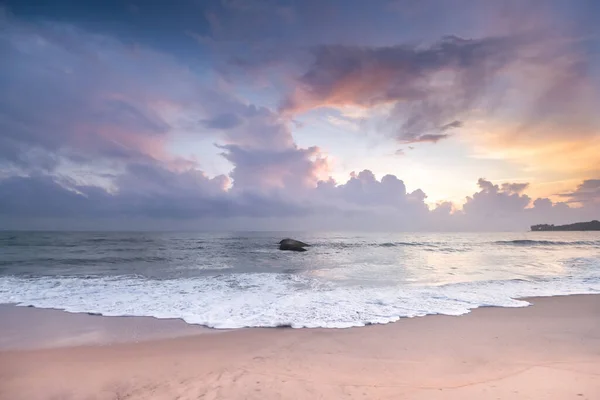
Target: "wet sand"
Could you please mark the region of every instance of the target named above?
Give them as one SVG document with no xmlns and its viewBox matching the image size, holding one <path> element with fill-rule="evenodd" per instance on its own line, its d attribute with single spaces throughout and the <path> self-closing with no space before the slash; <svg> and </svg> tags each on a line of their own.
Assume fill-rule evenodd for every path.
<svg viewBox="0 0 600 400">
<path fill-rule="evenodd" d="M 7 306 L 0 308 L 0 337 L 5 349 L 0 352 L 0 400 L 75 399 L 327 399 L 351 398 L 364 399 L 562 399 L 600 399 L 600 295 L 573 296 L 527 299 L 534 305 L 526 308 L 483 308 L 461 317 L 435 316 L 401 320 L 393 324 L 344 329 L 246 329 L 208 334 L 204 328 L 187 326 L 180 321 L 127 317 L 104 317 L 70 314 L 52 310 L 37 310 Z M 68 332 L 80 331 L 83 324 L 93 333 L 102 327 L 105 333 L 100 340 L 86 341 Z M 44 345 L 38 339 L 44 337 L 42 318 L 49 318 L 45 327 L 60 319 L 60 327 Z M 41 328 L 36 337 L 18 343 L 19 331 L 26 332 Z M 134 339 L 123 332 L 123 324 L 141 327 Z M 17 325 L 7 324 L 6 307 L 19 316 Z M 170 338 L 157 339 L 151 334 L 159 330 Z M 23 350 L 23 347 L 58 346 L 63 347 Z"/>
<path fill-rule="evenodd" d="M 79 313 L 68 313 L 60 310 L 25 307 L 17 307 L 13 305 L 0 305 L 0 350 L 11 349 L 32 349 L 88 345 L 107 345 L 126 342 L 136 342 L 209 333 L 216 333 L 217 331 L 196 325 L 190 325 L 181 320 L 176 319 L 164 320 L 148 317 L 103 317 L 95 314 Z"/>
</svg>

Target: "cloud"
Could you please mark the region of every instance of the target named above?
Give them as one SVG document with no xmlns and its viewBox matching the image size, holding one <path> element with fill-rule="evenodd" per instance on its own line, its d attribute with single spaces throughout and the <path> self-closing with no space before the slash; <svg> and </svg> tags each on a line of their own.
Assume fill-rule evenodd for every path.
<svg viewBox="0 0 600 400">
<path fill-rule="evenodd" d="M 490 80 L 514 59 L 519 44 L 515 39 L 502 37 L 478 39 L 464 39 L 450 35 L 428 47 L 405 45 L 378 47 L 333 45 L 316 47 L 313 51 L 314 63 L 299 79 L 297 89 L 283 101 L 282 107 L 283 111 L 296 113 L 320 107 L 334 107 L 353 106 L 372 107 L 388 103 L 393 106 L 390 117 L 399 124 L 395 136 L 403 142 L 437 141 L 450 135 L 439 133 L 462 126 L 461 118 L 479 99 L 484 93 Z"/>
<path fill-rule="evenodd" d="M 141 217 L 153 218 L 160 227 L 163 220 L 198 220 L 209 219 L 222 222 L 237 218 L 248 218 L 259 224 L 258 220 L 273 218 L 292 219 L 308 227 L 317 225 L 326 220 L 334 226 L 342 227 L 365 220 L 392 221 L 414 227 L 427 216 L 427 208 L 424 203 L 425 195 L 421 190 L 407 192 L 403 182 L 393 175 L 388 175 L 379 180 L 368 170 L 353 175 L 347 183 L 339 185 L 332 181 L 320 181 L 316 187 L 304 186 L 298 196 L 290 197 L 288 191 L 237 190 L 227 190 L 228 178 L 224 176 L 210 178 L 195 169 L 182 172 L 171 171 L 156 164 L 133 165 L 115 180 L 115 187 L 110 191 L 98 186 L 82 185 L 71 179 L 47 175 L 24 177 L 12 177 L 0 180 L 0 218 L 54 218 L 56 228 L 61 226 L 60 220 L 78 219 L 91 221 L 108 218 L 122 218 L 122 225 Z"/>
<path fill-rule="evenodd" d="M 481 190 L 473 195 L 468 197 L 463 207 L 464 213 L 468 215 L 491 216 L 505 216 L 521 212 L 530 204 L 531 200 L 527 195 L 518 193 L 520 192 L 514 189 L 521 189 L 521 184 L 504 184 L 500 187 L 482 178 L 478 180 L 478 185 Z"/>
<path fill-rule="evenodd" d="M 332 179 L 319 182 L 315 190 L 315 199 L 327 204 L 336 204 L 339 209 L 350 210 L 367 210 L 371 212 L 388 214 L 392 219 L 399 217 L 417 220 L 425 215 L 428 210 L 424 202 L 426 196 L 422 190 L 418 189 L 412 192 L 407 192 L 404 182 L 394 175 L 389 174 L 384 176 L 379 181 L 370 170 L 363 170 L 357 174 L 353 172 L 346 183 L 338 184 Z"/>
<path fill-rule="evenodd" d="M 90 217 L 87 196 L 65 187 L 49 177 L 23 177 L 15 176 L 0 181 L 0 214 L 9 215 L 15 217 L 49 217 L 81 216 Z M 86 192 L 85 188 L 79 188 Z"/>
<path fill-rule="evenodd" d="M 456 128 L 459 128 L 465 125 L 462 123 L 464 122 L 456 120 L 452 122 L 451 122 L 440 127 L 440 131 L 445 131 Z"/>
<path fill-rule="evenodd" d="M 231 194 L 224 190 L 228 179 L 224 175 L 210 179 L 199 171 L 173 172 L 155 165 L 139 165 L 131 167 L 130 171 L 118 177 L 115 189 L 110 192 L 101 187 L 78 184 L 71 180 L 62 180 L 54 176 L 47 175 L 27 177 L 14 176 L 0 181 L 0 215 L 5 217 L 44 218 L 79 218 L 93 220 L 120 217 L 125 225 L 131 218 L 146 217 L 159 221 L 166 219 L 174 219 L 178 220 L 212 218 L 222 219 L 242 216 L 256 218 L 298 216 L 307 213 L 301 205 L 283 201 L 275 196 L 266 196 L 259 193 L 241 193 Z M 58 228 L 61 224 L 59 220 L 55 222 Z"/>
<path fill-rule="evenodd" d="M 217 6 L 235 13 L 234 18 L 208 13 L 213 35 L 207 40 L 210 46 L 231 45 L 231 49 L 246 47 L 242 55 L 267 56 L 267 63 L 281 64 L 296 60 L 299 43 L 309 44 L 312 64 L 285 65 L 285 84 L 291 75 L 287 69 L 303 72 L 292 82 L 297 89 L 285 97 L 281 113 L 252 103 L 264 100 L 260 91 L 249 101 L 239 96 L 231 82 L 207 73 L 208 79 L 185 66 L 187 61 L 156 51 L 146 45 L 132 45 L 106 34 L 96 34 L 73 25 L 41 20 L 26 22 L 8 15 L 0 16 L 3 29 L 0 33 L 0 213 L 3 218 L 51 218 L 59 229 L 63 220 L 120 218 L 121 230 L 133 218 L 185 221 L 208 220 L 220 222 L 237 218 L 248 219 L 246 230 L 259 220 L 278 220 L 274 226 L 281 230 L 284 219 L 291 226 L 410 230 L 501 229 L 525 229 L 530 222 L 541 223 L 571 222 L 598 213 L 595 180 L 586 181 L 574 191 L 562 194 L 566 203 L 529 198 L 527 183 L 494 183 L 481 178 L 478 191 L 468 198 L 464 207 L 445 202 L 432 209 L 426 205 L 427 194 L 419 188 L 408 190 L 401 177 L 389 174 L 378 179 L 368 168 L 350 176 L 347 182 L 338 183 L 330 178 L 326 152 L 317 146 L 300 146 L 294 139 L 289 114 L 320 107 L 349 109 L 363 120 L 374 107 L 385 111 L 384 131 L 402 143 L 437 142 L 477 126 L 470 114 L 485 107 L 503 79 L 523 78 L 522 82 L 531 81 L 537 98 L 511 104 L 513 110 L 526 110 L 517 118 L 522 136 L 543 137 L 546 131 L 528 131 L 546 116 L 558 126 L 582 119 L 581 127 L 594 128 L 586 103 L 573 101 L 588 90 L 577 76 L 586 65 L 585 60 L 563 56 L 562 52 L 539 51 L 523 37 L 488 37 L 465 40 L 452 35 L 429 45 L 342 44 L 329 46 L 315 29 L 310 40 L 286 27 L 318 16 L 320 32 L 331 32 L 331 18 L 340 18 L 334 11 L 325 16 L 318 2 L 292 9 L 234 0 Z M 201 170 L 198 161 L 174 156 L 170 149 L 178 132 L 184 130 L 191 140 L 212 138 L 220 155 L 231 164 L 231 172 L 210 176 Z M 548 67 L 519 75 L 515 63 Z M 329 120 L 332 124 L 359 120 L 343 113 L 341 118 Z M 350 25 L 336 34 L 341 37 L 356 29 Z M 247 12 L 264 15 L 257 19 L 244 17 Z M 273 11 L 282 18 L 269 25 Z M 266 92 L 281 92 L 282 88 L 268 86 Z M 287 53 L 281 44 L 293 43 Z M 366 19 L 354 10 L 357 21 Z M 515 143 L 523 139 L 506 136 Z"/>
<path fill-rule="evenodd" d="M 532 225 L 541 223 L 560 224 L 592 220 L 600 213 L 600 204 L 589 203 L 581 207 L 571 207 L 563 202 L 554 202 L 547 198 L 540 198 L 533 200 L 527 194 L 523 193 L 530 185 L 526 183 L 508 183 L 496 184 L 482 178 L 477 181 L 480 190 L 467 198 L 461 210 L 454 212 L 450 219 L 446 219 L 446 227 L 453 227 L 450 229 L 483 230 L 526 230 Z"/>
<path fill-rule="evenodd" d="M 494 150 L 507 149 L 516 154 L 540 145 L 561 144 L 564 149 L 578 141 L 585 145 L 576 151 L 580 153 L 596 145 L 600 123 L 594 108 L 599 100 L 593 62 L 588 50 L 592 40 L 583 38 L 573 31 L 553 30 L 549 19 L 534 30 L 507 32 L 502 35 L 477 37 L 470 39 L 450 35 L 430 44 L 362 45 L 316 45 L 312 47 L 312 62 L 295 76 L 295 85 L 282 102 L 281 108 L 284 113 L 296 114 L 323 107 L 340 109 L 351 106 L 371 110 L 373 119 L 380 110 L 387 112 L 387 118 L 379 124 L 378 131 L 403 143 L 436 142 L 450 138 L 460 129 L 461 135 L 468 135 L 469 142 Z M 528 162 L 526 158 L 519 155 L 518 161 Z"/>
<path fill-rule="evenodd" d="M 221 155 L 232 164 L 233 168 L 230 174 L 233 190 L 262 193 L 274 191 L 287 196 L 294 195 L 316 186 L 318 180 L 328 174 L 329 170 L 327 159 L 317 146 L 302 148 L 295 143 L 289 126 L 290 121 L 267 108 L 245 103 L 233 97 L 220 94 L 218 102 L 211 102 L 216 105 L 215 110 L 208 108 L 208 112 L 216 112 L 220 109 L 228 109 L 227 113 L 216 114 L 216 118 L 205 120 L 204 125 L 220 131 L 221 144 L 216 144 L 217 149 L 222 150 Z"/>
<path fill-rule="evenodd" d="M 303 181 L 302 173 L 312 174 L 309 158 L 316 156 L 317 148 L 301 149 L 296 146 L 286 121 L 267 108 L 246 103 L 221 88 L 210 89 L 200 84 L 197 78 L 172 58 L 143 47 L 132 49 L 114 38 L 89 33 L 68 25 L 52 23 L 38 24 L 24 22 L 7 16 L 6 28 L 0 37 L 0 72 L 4 78 L 0 82 L 0 138 L 0 166 L 17 169 L 26 174 L 34 172 L 54 173 L 61 164 L 87 166 L 96 164 L 113 172 L 128 169 L 128 177 L 133 171 L 142 172 L 138 166 L 161 162 L 166 169 L 170 165 L 196 166 L 194 161 L 177 159 L 166 150 L 178 119 L 166 116 L 183 109 L 189 114 L 202 116 L 198 125 L 207 134 L 224 143 L 224 156 L 233 163 L 234 184 L 241 188 L 264 187 L 268 181 L 282 185 L 284 174 Z M 303 163 L 309 168 L 299 167 L 293 170 L 294 165 Z"/>
<path fill-rule="evenodd" d="M 233 180 L 235 190 L 258 191 L 267 191 L 271 189 L 285 189 L 291 194 L 300 190 L 314 187 L 322 174 L 328 172 L 327 160 L 322 156 L 318 147 L 311 147 L 307 149 L 303 149 L 296 146 L 281 150 L 261 149 L 253 149 L 231 144 L 219 146 L 223 151 L 223 156 L 233 164 L 234 168 L 230 175 Z"/>
<path fill-rule="evenodd" d="M 133 48 L 113 38 L 83 31 L 73 26 L 46 21 L 28 23 L 5 14 L 2 20 L 3 30 L 0 36 L 0 159 L 0 165 L 17 168 L 24 172 L 33 171 L 53 171 L 64 161 L 77 164 L 106 161 L 117 163 L 150 159 L 168 160 L 172 158 L 164 149 L 172 129 L 171 122 L 164 117 L 165 105 L 190 101 L 198 87 L 193 76 L 170 57 L 142 47 Z"/>
<path fill-rule="evenodd" d="M 451 135 L 443 134 L 422 134 L 420 135 L 409 135 L 412 137 L 405 137 L 399 141 L 402 143 L 406 143 L 409 144 L 413 143 L 426 142 L 436 143 L 441 140 L 449 137 Z"/>
<path fill-rule="evenodd" d="M 502 192 L 509 193 L 521 193 L 526 189 L 529 187 L 529 183 L 502 183 L 501 188 Z"/>
<path fill-rule="evenodd" d="M 225 93 L 213 93 L 211 97 L 211 103 L 204 107 L 204 112 L 213 116 L 200 122 L 203 126 L 220 131 L 220 138 L 229 145 L 236 145 L 252 149 L 269 149 L 278 151 L 293 148 L 295 144 L 287 120 L 268 108 L 245 103 L 236 98 Z M 228 110 L 225 114 L 222 110 Z"/>
<path fill-rule="evenodd" d="M 558 194 L 558 196 L 568 199 L 566 201 L 570 203 L 575 203 L 586 204 L 593 203 L 600 204 L 600 179 L 588 179 L 578 186 L 573 192 L 563 193 Z"/>
<path fill-rule="evenodd" d="M 225 114 L 220 114 L 211 119 L 207 119 L 200 121 L 204 126 L 210 129 L 218 129 L 227 130 L 232 129 L 238 126 L 242 123 L 242 119 L 238 115 L 231 113 L 223 113 Z"/>
<path fill-rule="evenodd" d="M 8 16 L 0 40 L 0 155 L 0 177 L 7 177 L 0 188 L 5 212 L 13 211 L 15 215 L 73 215 L 78 212 L 87 215 L 139 215 L 163 217 L 191 216 L 248 216 L 297 214 L 302 207 L 287 204 L 279 197 L 314 187 L 320 173 L 327 170 L 326 161 L 317 147 L 301 148 L 295 144 L 286 119 L 266 108 L 247 103 L 217 84 L 210 88 L 200 83 L 198 78 L 173 58 L 141 46 L 133 49 L 112 37 L 93 34 L 68 25 L 49 22 L 27 23 Z M 224 156 L 233 166 L 230 176 L 221 175 L 211 178 L 199 169 L 195 161 L 172 156 L 168 149 L 179 123 L 194 129 L 196 135 L 213 135 Z M 35 210 L 36 199 L 54 199 Z M 30 196 L 32 202 L 19 204 L 18 196 Z M 75 178 L 86 170 L 84 179 Z M 51 205 L 55 205 L 57 213 L 53 214 Z"/>
<path fill-rule="evenodd" d="M 211 179 L 196 169 L 178 173 L 155 165 L 134 165 L 115 180 L 115 186 L 111 191 L 99 186 L 80 184 L 72 179 L 46 175 L 24 177 L 16 176 L 0 179 L 0 220 L 21 223 L 26 220 L 51 221 L 51 226 L 58 229 L 72 221 L 91 221 L 90 226 L 98 226 L 102 221 L 119 218 L 116 229 L 135 229 L 140 218 L 146 218 L 145 229 L 175 228 L 191 221 L 211 221 L 212 227 L 229 226 L 227 221 L 245 220 L 237 229 L 246 229 L 264 226 L 268 229 L 346 229 L 377 230 L 462 231 L 527 230 L 530 225 L 541 223 L 566 223 L 595 219 L 600 212 L 600 203 L 586 203 L 583 207 L 575 208 L 565 203 L 554 203 L 546 198 L 532 200 L 527 195 L 517 193 L 521 188 L 520 184 L 495 184 L 484 179 L 479 180 L 479 191 L 468 197 L 462 210 L 448 201 L 431 208 L 425 204 L 426 195 L 421 189 L 407 191 L 403 181 L 392 175 L 387 175 L 378 180 L 370 170 L 353 173 L 347 182 L 338 184 L 331 179 L 319 181 L 316 187 L 303 187 L 297 196 L 289 196 L 289 192 L 276 190 L 264 191 L 234 190 L 228 189 L 228 178 L 222 175 Z M 148 221 L 155 221 L 155 225 L 148 225 Z"/>
</svg>

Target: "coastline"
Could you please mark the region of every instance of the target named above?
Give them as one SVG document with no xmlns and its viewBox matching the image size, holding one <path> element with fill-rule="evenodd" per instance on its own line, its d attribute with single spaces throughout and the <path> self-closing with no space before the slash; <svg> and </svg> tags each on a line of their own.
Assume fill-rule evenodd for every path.
<svg viewBox="0 0 600 400">
<path fill-rule="evenodd" d="M 142 317 L 108 317 L 73 314 L 62 311 L 0 305 L 0 311 L 8 307 L 30 315 L 23 326 L 32 325 L 38 330 L 42 312 L 50 319 L 59 318 L 63 327 L 92 322 L 105 327 L 116 322 L 126 334 L 99 346 L 85 341 L 71 342 L 71 347 L 0 351 L 0 399 L 90 399 L 257 398 L 380 398 L 385 397 L 415 399 L 564 399 L 568 398 L 591 399 L 600 398 L 600 294 L 521 299 L 533 304 L 527 308 L 481 307 L 461 316 L 430 315 L 425 317 L 405 318 L 390 324 L 341 329 L 306 328 L 296 329 L 252 328 L 225 331 L 189 326 L 180 320 L 161 320 Z M 132 326 L 151 336 L 126 336 Z M 164 334 L 153 336 L 158 330 Z"/>
<path fill-rule="evenodd" d="M 338 330 L 359 329 L 371 326 L 382 326 L 395 324 L 407 320 L 435 317 L 462 317 L 480 309 L 497 308 L 519 309 L 533 306 L 531 301 L 574 296 L 596 296 L 600 298 L 600 294 L 588 294 L 564 294 L 548 296 L 518 297 L 513 300 L 529 303 L 526 305 L 513 307 L 491 306 L 482 306 L 470 309 L 467 313 L 458 315 L 436 314 L 428 314 L 411 317 L 400 317 L 392 322 L 340 328 L 336 327 L 294 327 L 287 325 L 262 327 L 216 328 L 200 324 L 189 323 L 181 318 L 163 318 L 151 316 L 123 315 L 119 316 L 88 312 L 75 312 L 57 308 L 38 307 L 31 305 L 20 305 L 16 303 L 0 303 L 0 319 L 6 323 L 0 325 L 0 352 L 14 350 L 24 351 L 83 346 L 108 346 L 116 344 L 146 342 L 164 339 L 175 339 L 183 337 L 207 334 L 216 334 L 246 330 L 292 329 L 299 330 Z M 29 329 L 33 324 L 37 325 L 35 330 Z"/>
</svg>

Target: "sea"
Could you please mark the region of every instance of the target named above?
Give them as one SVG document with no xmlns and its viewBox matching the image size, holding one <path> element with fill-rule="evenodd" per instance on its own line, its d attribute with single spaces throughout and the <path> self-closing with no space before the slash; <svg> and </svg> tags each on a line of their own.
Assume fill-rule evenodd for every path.
<svg viewBox="0 0 600 400">
<path fill-rule="evenodd" d="M 400 319 L 436 314 L 458 316 L 480 307 L 523 307 L 529 305 L 525 297 L 600 293 L 600 232 L 442 233 L 305 233 L 265 232 L 231 233 L 149 232 L 8 232 L 0 232 L 0 303 L 114 316 L 145 316 L 182 319 L 188 323 L 219 329 L 230 329 L 247 327 L 342 328 L 394 322 Z M 312 244 L 305 253 L 278 251 L 278 242 L 287 236 Z"/>
</svg>

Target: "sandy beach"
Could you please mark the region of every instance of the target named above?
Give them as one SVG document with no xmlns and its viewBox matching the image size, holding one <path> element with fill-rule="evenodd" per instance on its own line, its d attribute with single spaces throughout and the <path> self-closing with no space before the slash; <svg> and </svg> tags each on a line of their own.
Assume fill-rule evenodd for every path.
<svg viewBox="0 0 600 400">
<path fill-rule="evenodd" d="M 12 307 L 33 331 L 45 325 L 37 325 L 42 313 L 61 313 L 60 326 L 79 325 L 93 323 L 97 326 L 118 326 L 139 320 L 145 334 L 163 324 L 163 331 L 177 337 L 158 339 L 146 336 L 124 343 L 105 335 L 104 340 L 82 345 L 81 337 L 70 344 L 55 340 L 44 345 L 62 346 L 40 349 L 4 349 L 0 354 L 0 396 L 1 400 L 140 399 L 330 399 L 345 398 L 380 399 L 600 399 L 600 296 L 596 295 L 528 299 L 534 305 L 524 308 L 483 308 L 461 317 L 433 316 L 402 320 L 396 323 L 347 329 L 246 329 L 207 334 L 204 328 L 186 327 L 179 321 L 146 321 L 142 318 L 84 316 L 52 310 L 40 310 Z"/>
</svg>

